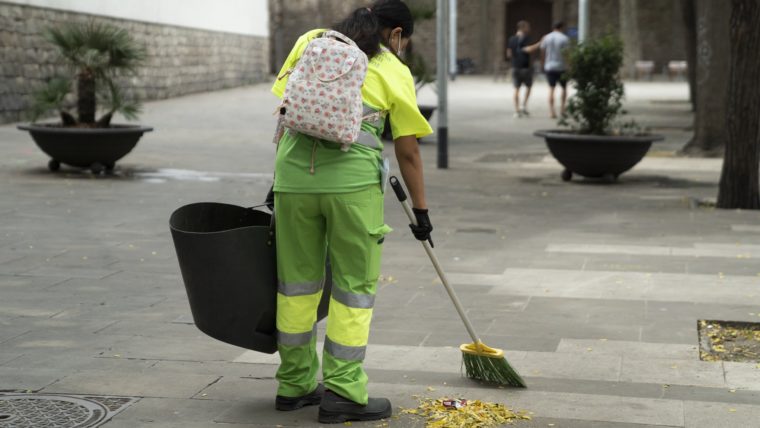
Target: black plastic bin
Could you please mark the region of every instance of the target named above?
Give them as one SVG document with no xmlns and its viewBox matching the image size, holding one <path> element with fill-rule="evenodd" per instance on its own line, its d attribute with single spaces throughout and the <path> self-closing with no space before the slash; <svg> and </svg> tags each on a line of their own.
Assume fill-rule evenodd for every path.
<svg viewBox="0 0 760 428">
<path fill-rule="evenodd" d="M 233 205 L 217 203 L 195 203 L 178 208 L 170 217 L 170 227 L 182 275 L 195 324 L 204 333 L 223 342 L 260 352 L 273 353 L 277 351 L 275 322 L 277 286 L 276 269 L 276 255 L 274 237 L 270 237 L 271 213 Z M 327 315 L 331 285 L 331 274 L 328 263 L 324 292 L 318 311 L 318 320 Z"/>
</svg>

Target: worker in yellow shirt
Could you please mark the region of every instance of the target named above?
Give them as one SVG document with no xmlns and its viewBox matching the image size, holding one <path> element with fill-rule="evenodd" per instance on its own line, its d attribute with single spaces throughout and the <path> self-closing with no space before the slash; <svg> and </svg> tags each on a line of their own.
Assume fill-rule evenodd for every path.
<svg viewBox="0 0 760 428">
<path fill-rule="evenodd" d="M 412 74 L 400 58 L 413 32 L 413 20 L 409 8 L 400 0 L 379 0 L 369 7 L 357 9 L 333 29 L 351 38 L 369 59 L 367 75 L 362 90 L 365 117 L 358 142 L 345 153 L 339 144 L 286 130 L 279 140 L 276 158 L 274 187 L 278 275 L 277 315 L 278 345 L 281 362 L 276 377 L 279 382 L 276 404 L 278 410 L 294 410 L 307 405 L 319 405 L 319 423 L 340 423 L 351 420 L 374 420 L 388 417 L 393 413 L 388 399 L 367 397 L 367 376 L 362 366 L 367 344 L 380 266 L 383 236 L 390 231 L 383 218 L 383 196 L 387 165 L 382 156 L 383 145 L 381 139 L 385 115 L 389 115 L 399 168 L 411 194 L 418 226 L 409 225 L 417 239 L 427 240 L 432 230 L 425 198 L 422 166 L 417 139 L 433 132 L 419 111 Z M 321 297 L 327 254 L 332 265 L 333 283 L 322 362 L 324 386 L 316 382 L 319 365 L 315 336 L 316 310 Z M 293 68 L 310 41 L 324 33 L 324 28 L 302 34 L 292 49 L 272 90 L 275 95 L 282 98 L 287 82 L 287 71 Z"/>
</svg>

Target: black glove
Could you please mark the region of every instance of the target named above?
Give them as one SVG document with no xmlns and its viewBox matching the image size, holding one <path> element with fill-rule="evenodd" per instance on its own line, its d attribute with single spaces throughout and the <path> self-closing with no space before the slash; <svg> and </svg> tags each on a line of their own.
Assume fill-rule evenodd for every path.
<svg viewBox="0 0 760 428">
<path fill-rule="evenodd" d="M 264 202 L 270 211 L 274 211 L 274 198 L 273 185 L 271 186 L 267 194 L 266 198 Z"/>
<path fill-rule="evenodd" d="M 423 209 L 413 208 L 413 212 L 417 221 L 417 225 L 410 224 L 410 227 L 416 239 L 422 241 L 430 241 L 432 247 L 432 242 L 430 234 L 432 232 L 433 228 L 429 218 L 427 209 Z"/>
</svg>

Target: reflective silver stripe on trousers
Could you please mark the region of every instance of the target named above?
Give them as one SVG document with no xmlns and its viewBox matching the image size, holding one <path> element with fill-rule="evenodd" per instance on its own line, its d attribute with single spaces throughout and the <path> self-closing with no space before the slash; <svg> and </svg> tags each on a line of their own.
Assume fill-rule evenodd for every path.
<svg viewBox="0 0 760 428">
<path fill-rule="evenodd" d="M 346 306 L 351 308 L 366 309 L 370 309 L 374 307 L 375 295 L 350 293 L 343 290 L 333 283 L 333 286 L 331 290 L 331 294 L 332 298 Z"/>
<path fill-rule="evenodd" d="M 291 297 L 295 296 L 310 295 L 314 294 L 320 291 L 323 287 L 324 279 L 319 279 L 321 280 L 299 283 L 286 283 L 282 281 L 278 281 L 278 293 Z"/>
<path fill-rule="evenodd" d="M 325 351 L 329 353 L 333 357 L 345 360 L 360 361 L 364 360 L 366 352 L 366 346 L 357 346 L 359 347 L 342 345 L 332 342 L 329 337 L 325 337 L 324 347 Z"/>
<path fill-rule="evenodd" d="M 316 325 L 315 323 L 312 330 L 308 332 L 300 333 L 287 333 L 277 330 L 277 338 L 278 344 L 288 346 L 301 346 L 309 344 L 313 337 L 316 333 Z"/>
</svg>

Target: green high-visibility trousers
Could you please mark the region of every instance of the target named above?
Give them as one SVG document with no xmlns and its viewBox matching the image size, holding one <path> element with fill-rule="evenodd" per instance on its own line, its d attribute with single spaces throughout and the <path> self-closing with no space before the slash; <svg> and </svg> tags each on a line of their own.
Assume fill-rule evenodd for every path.
<svg viewBox="0 0 760 428">
<path fill-rule="evenodd" d="M 325 387 L 360 404 L 367 404 L 367 376 L 362 367 L 367 344 L 381 260 L 382 243 L 384 235 L 391 230 L 383 221 L 383 195 L 379 185 L 371 185 L 362 190 L 348 193 L 276 193 L 275 202 L 278 281 L 277 311 L 278 349 L 282 361 L 276 376 L 279 382 L 278 396 L 297 397 L 310 393 L 316 388 L 319 365 L 316 349 L 315 325 L 317 308 L 320 301 L 325 274 L 324 268 L 327 254 L 330 258 L 333 282 L 322 362 Z"/>
</svg>

